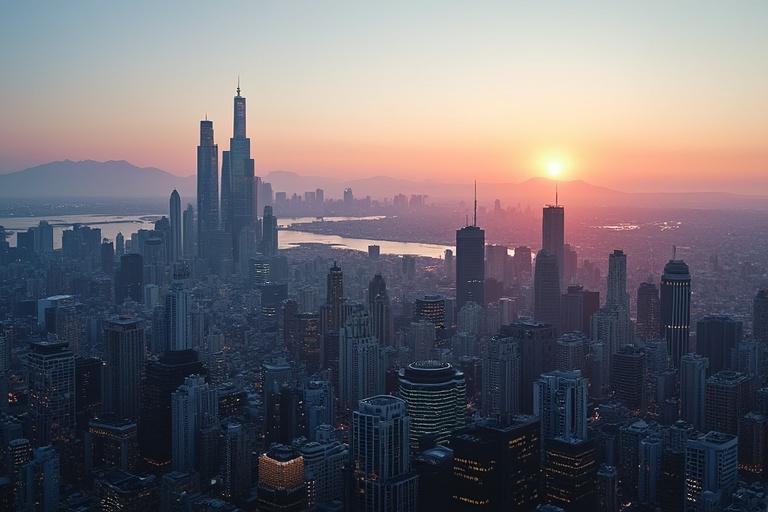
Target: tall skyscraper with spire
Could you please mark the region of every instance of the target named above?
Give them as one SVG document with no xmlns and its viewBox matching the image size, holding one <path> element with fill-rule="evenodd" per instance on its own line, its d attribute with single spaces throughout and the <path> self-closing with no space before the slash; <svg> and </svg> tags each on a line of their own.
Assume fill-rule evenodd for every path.
<svg viewBox="0 0 768 512">
<path fill-rule="evenodd" d="M 660 299 L 662 332 L 667 344 L 667 351 L 674 368 L 679 368 L 681 357 L 689 351 L 690 312 L 691 300 L 691 279 L 688 266 L 683 260 L 672 259 L 665 266 L 661 281 L 660 292 Z"/>
<path fill-rule="evenodd" d="M 216 233 L 219 228 L 219 186 L 218 163 L 218 147 L 214 142 L 213 122 L 207 119 L 200 121 L 200 142 L 197 148 L 197 225 L 198 257 L 209 259 L 214 251 L 213 241 Z"/>
<path fill-rule="evenodd" d="M 457 310 L 468 302 L 474 302 L 480 305 L 484 305 L 484 291 L 485 269 L 484 257 L 485 245 L 485 232 L 477 226 L 477 202 L 475 185 L 473 224 L 466 226 L 456 231 L 456 276 Z"/>
<path fill-rule="evenodd" d="M 171 237 L 169 245 L 170 253 L 170 261 L 175 262 L 182 258 L 182 229 L 181 206 L 180 194 L 174 189 L 170 196 L 169 205 L 169 209 L 171 232 Z"/>
<path fill-rule="evenodd" d="M 246 98 L 242 96 L 238 80 L 237 94 L 234 98 L 234 111 L 233 136 L 230 140 L 230 150 L 222 153 L 222 170 L 221 203 L 224 230 L 232 236 L 233 244 L 233 260 L 237 263 L 239 256 L 240 236 L 243 228 L 253 226 L 255 218 L 255 208 L 253 191 L 254 175 L 254 161 L 250 156 L 250 139 L 246 137 Z"/>
<path fill-rule="evenodd" d="M 564 266 L 564 207 L 558 204 L 558 197 L 556 191 L 556 200 L 554 205 L 546 205 L 543 209 L 542 236 L 542 249 L 546 250 L 555 255 L 558 267 L 561 288 L 563 288 Z"/>
</svg>

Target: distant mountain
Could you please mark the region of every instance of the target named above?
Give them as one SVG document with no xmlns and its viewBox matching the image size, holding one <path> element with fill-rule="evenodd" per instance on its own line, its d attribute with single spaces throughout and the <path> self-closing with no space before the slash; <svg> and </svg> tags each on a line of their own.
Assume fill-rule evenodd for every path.
<svg viewBox="0 0 768 512">
<path fill-rule="evenodd" d="M 195 197 L 195 177 L 180 177 L 153 167 L 137 167 L 126 161 L 112 161 L 100 162 L 91 160 L 79 161 L 64 160 L 49 163 L 7 174 L 0 175 L 0 197 L 23 198 L 103 198 L 107 197 L 134 198 L 166 197 L 175 187 L 183 197 Z"/>
<path fill-rule="evenodd" d="M 196 176 L 180 177 L 153 167 L 141 168 L 124 161 L 72 161 L 66 160 L 50 163 L 0 176 L 0 199 L 46 198 L 166 198 L 175 187 L 186 201 L 195 197 Z M 617 191 L 578 180 L 558 182 L 559 202 L 571 206 L 637 207 L 642 208 L 768 209 L 768 196 L 714 192 L 670 193 L 642 193 Z M 370 196 L 376 199 L 391 198 L 396 194 L 426 194 L 429 202 L 472 201 L 472 186 L 468 183 L 449 183 L 378 176 L 347 180 L 318 176 L 306 176 L 288 171 L 272 171 L 262 178 L 271 183 L 273 190 L 299 194 L 319 188 L 324 189 L 326 198 L 340 198 L 345 187 L 351 187 L 356 197 Z M 517 183 L 477 183 L 480 204 L 490 205 L 497 198 L 505 205 L 516 205 L 536 207 L 555 201 L 555 181 L 543 178 L 535 178 Z"/>
</svg>

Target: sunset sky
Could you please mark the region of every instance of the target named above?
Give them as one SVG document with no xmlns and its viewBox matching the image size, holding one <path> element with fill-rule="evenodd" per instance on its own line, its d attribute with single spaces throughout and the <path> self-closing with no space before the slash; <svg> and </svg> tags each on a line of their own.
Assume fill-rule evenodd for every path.
<svg viewBox="0 0 768 512">
<path fill-rule="evenodd" d="M 248 129 L 258 175 L 275 170 L 340 177 L 382 175 L 461 182 L 472 179 L 513 182 L 545 174 L 549 161 L 563 162 L 563 179 L 579 179 L 624 190 L 726 190 L 768 194 L 768 1 L 553 2 L 457 2 L 441 1 L 336 2 L 318 1 L 199 2 L 6 2 L 0 9 L 0 173 L 59 159 L 122 159 L 184 175 L 194 173 L 199 120 L 206 114 L 213 122 L 220 150 L 227 149 L 232 129 L 232 100 L 238 74 L 248 103 Z"/>
</svg>

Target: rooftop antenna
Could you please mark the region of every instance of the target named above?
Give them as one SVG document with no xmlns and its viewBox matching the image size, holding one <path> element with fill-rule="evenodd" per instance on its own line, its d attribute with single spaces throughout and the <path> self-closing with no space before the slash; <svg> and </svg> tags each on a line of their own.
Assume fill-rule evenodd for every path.
<svg viewBox="0 0 768 512">
<path fill-rule="evenodd" d="M 237 96 L 240 96 L 240 90 L 241 92 L 240 85 L 240 78 L 238 74 L 237 85 L 236 93 L 237 91 Z"/>
<path fill-rule="evenodd" d="M 559 205 L 558 198 L 558 183 L 556 180 L 555 184 L 555 188 L 556 196 L 555 206 L 557 206 Z"/>
<path fill-rule="evenodd" d="M 206 111 L 205 116 L 205 120 L 207 121 L 208 120 L 207 113 Z"/>
<path fill-rule="evenodd" d="M 477 188 L 476 179 L 474 182 L 474 205 L 473 222 L 473 226 L 477 227 Z"/>
<path fill-rule="evenodd" d="M 671 259 L 676 260 L 676 253 L 677 249 L 676 245 L 673 245 L 673 258 Z"/>
</svg>

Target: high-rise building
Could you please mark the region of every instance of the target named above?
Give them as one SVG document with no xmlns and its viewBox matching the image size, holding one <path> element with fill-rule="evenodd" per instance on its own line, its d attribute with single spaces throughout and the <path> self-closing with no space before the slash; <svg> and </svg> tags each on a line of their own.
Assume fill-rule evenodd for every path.
<svg viewBox="0 0 768 512">
<path fill-rule="evenodd" d="M 464 227 L 456 231 L 456 284 L 457 310 L 469 302 L 474 302 L 480 305 L 484 305 L 484 292 L 485 270 L 484 254 L 485 244 L 485 231 L 475 224 Z"/>
<path fill-rule="evenodd" d="M 251 482 L 251 457 L 246 430 L 242 424 L 235 421 L 229 421 L 222 427 L 221 472 L 221 486 L 223 496 L 228 499 L 237 500 L 250 492 Z"/>
<path fill-rule="evenodd" d="M 699 431 L 704 430 L 706 376 L 709 363 L 706 358 L 696 354 L 686 354 L 681 358 L 680 369 L 680 415 L 681 419 L 691 424 Z"/>
<path fill-rule="evenodd" d="M 166 296 L 165 305 L 165 316 L 166 342 L 169 350 L 183 350 L 192 348 L 191 317 L 192 303 L 192 293 L 179 281 L 173 281 Z"/>
<path fill-rule="evenodd" d="M 709 359 L 709 373 L 713 374 L 721 370 L 734 369 L 731 363 L 732 353 L 742 339 L 742 323 L 727 316 L 711 315 L 703 318 L 696 323 L 696 352 Z"/>
<path fill-rule="evenodd" d="M 763 342 L 768 343 L 768 289 L 758 290 L 753 302 L 753 314 L 752 318 L 753 322 L 753 337 L 757 340 Z"/>
<path fill-rule="evenodd" d="M 333 331 L 339 331 L 344 325 L 345 317 L 343 275 L 343 271 L 334 260 L 334 264 L 329 270 L 326 281 L 326 302 L 322 312 L 323 316 L 322 329 L 324 334 Z"/>
<path fill-rule="evenodd" d="M 519 246 L 514 249 L 513 262 L 513 266 L 515 277 L 518 281 L 524 281 L 529 280 L 532 276 L 532 256 L 531 249 L 526 246 Z"/>
<path fill-rule="evenodd" d="M 649 506 L 653 506 L 659 504 L 659 484 L 662 474 L 663 446 L 663 441 L 658 434 L 653 434 L 640 441 L 638 463 L 639 471 L 637 493 L 640 503 Z"/>
<path fill-rule="evenodd" d="M 496 419 L 499 424 L 504 425 L 509 424 L 514 416 L 520 413 L 522 395 L 530 392 L 530 387 L 526 389 L 521 385 L 522 379 L 521 358 L 519 343 L 515 338 L 500 335 L 491 338 L 483 355 L 481 384 L 482 388 L 482 411 L 484 416 Z"/>
<path fill-rule="evenodd" d="M 593 441 L 568 437 L 557 437 L 545 442 L 543 473 L 543 497 L 544 501 L 561 507 L 565 510 L 571 511 L 586 512 L 594 510 L 597 502 L 597 473 L 598 469 L 596 449 Z"/>
<path fill-rule="evenodd" d="M 75 424 L 75 358 L 65 342 L 32 342 L 26 360 L 29 409 L 33 442 L 35 446 L 44 446 L 54 441 L 67 439 L 72 435 Z"/>
<path fill-rule="evenodd" d="M 350 448 L 351 467 L 353 475 L 353 479 L 350 508 L 362 512 L 392 512 L 399 511 L 412 512 L 416 509 L 417 495 L 417 478 L 411 469 L 411 461 L 409 441 L 411 420 L 407 413 L 406 403 L 397 397 L 381 395 L 360 400 L 357 409 L 353 412 Z"/>
<path fill-rule="evenodd" d="M 102 510 L 121 511 L 136 511 L 159 510 L 158 484 L 157 477 L 153 475 L 140 476 L 136 474 L 116 469 L 97 471 L 94 475 L 94 489 L 93 494 L 102 505 Z"/>
<path fill-rule="evenodd" d="M 144 366 L 145 346 L 145 332 L 142 320 L 125 316 L 119 316 L 107 320 L 104 325 L 104 411 L 115 415 L 120 418 L 138 419 L 140 411 L 141 389 L 141 380 Z"/>
<path fill-rule="evenodd" d="M 446 307 L 444 297 L 436 294 L 428 294 L 415 300 L 415 307 L 414 316 L 420 318 L 427 320 L 434 324 L 437 328 L 441 329 L 445 327 L 446 315 Z"/>
<path fill-rule="evenodd" d="M 75 385 L 76 395 L 75 399 L 76 411 L 76 423 L 78 432 L 84 432 L 88 427 L 88 421 L 95 416 L 97 412 L 102 410 L 103 402 L 103 393 L 104 371 L 103 361 L 98 358 L 92 358 L 76 357 L 75 362 Z"/>
<path fill-rule="evenodd" d="M 22 466 L 18 476 L 16 510 L 28 511 L 53 512 L 60 510 L 59 495 L 61 479 L 60 462 L 60 457 L 56 449 L 52 445 L 36 448 L 32 459 Z"/>
<path fill-rule="evenodd" d="M 302 444 L 299 449 L 304 459 L 304 478 L 307 483 L 308 490 L 313 489 L 312 493 L 308 492 L 310 499 L 308 504 L 310 508 L 318 505 L 323 506 L 336 500 L 340 502 L 343 500 L 345 485 L 344 473 L 349 455 L 347 445 L 341 443 L 333 438 L 333 428 L 329 425 L 325 425 L 318 429 L 316 440 Z"/>
<path fill-rule="evenodd" d="M 182 213 L 182 252 L 181 257 L 186 260 L 191 260 L 195 257 L 197 240 L 196 233 L 195 216 L 195 212 L 192 204 L 188 204 L 186 208 Z"/>
<path fill-rule="evenodd" d="M 615 398 L 620 399 L 630 410 L 641 410 L 645 405 L 645 388 L 647 367 L 646 358 L 646 353 L 632 345 L 627 345 L 614 354 L 610 373 L 611 385 L 614 390 Z"/>
<path fill-rule="evenodd" d="M 373 334 L 380 344 L 388 346 L 393 344 L 393 320 L 389 296 L 387 290 L 385 281 L 381 274 L 377 273 L 369 284 L 368 293 L 368 304 L 371 315 Z"/>
<path fill-rule="evenodd" d="M 737 435 L 739 419 L 749 411 L 751 399 L 751 379 L 743 373 L 727 370 L 723 370 L 707 378 L 705 390 L 705 403 L 704 426 L 706 431 L 715 431 Z"/>
<path fill-rule="evenodd" d="M 399 372 L 399 395 L 406 403 L 407 412 L 411 419 L 410 432 L 410 446 L 414 453 L 433 444 L 445 444 L 453 432 L 464 426 L 466 413 L 466 385 L 463 372 L 457 371 L 450 363 L 429 360 L 413 362 Z"/>
<path fill-rule="evenodd" d="M 597 508 L 597 512 L 619 512 L 618 482 L 618 476 L 615 466 L 607 465 L 604 464 L 598 469 L 597 474 L 598 499 Z"/>
<path fill-rule="evenodd" d="M 490 426 L 478 426 L 458 432 L 451 438 L 451 445 L 454 451 L 452 478 L 447 482 L 440 482 L 444 486 L 449 485 L 447 492 L 452 500 L 450 510 L 465 511 L 486 510 L 490 511 L 517 510 L 532 510 L 539 501 L 539 463 L 541 446 L 538 419 L 530 416 L 515 416 L 506 427 Z"/>
<path fill-rule="evenodd" d="M 588 340 L 582 332 L 577 331 L 573 332 L 565 332 L 558 337 L 556 342 L 555 361 L 555 368 L 559 370 L 566 370 L 578 369 L 584 371 L 587 369 L 587 362 Z"/>
<path fill-rule="evenodd" d="M 144 268 L 143 257 L 139 254 L 132 253 L 124 254 L 120 259 L 120 266 L 117 277 L 115 288 L 115 298 L 118 305 L 123 303 L 127 299 L 139 303 L 143 302 L 144 277 L 143 279 Z"/>
<path fill-rule="evenodd" d="M 706 498 L 723 499 L 728 499 L 737 482 L 738 474 L 738 438 L 734 435 L 712 431 L 704 435 L 687 441 L 685 452 L 685 478 L 684 499 L 686 507 L 695 510 L 717 510 L 703 508 Z"/>
<path fill-rule="evenodd" d="M 537 321 L 549 324 L 559 329 L 560 315 L 560 284 L 557 263 L 557 255 L 553 252 L 547 249 L 543 249 L 536 255 L 534 281 L 534 317 Z"/>
<path fill-rule="evenodd" d="M 181 207 L 181 201 L 179 193 L 174 189 L 171 194 L 169 201 L 170 232 L 169 255 L 169 260 L 172 262 L 182 259 L 182 237 L 183 233 Z"/>
<path fill-rule="evenodd" d="M 661 322 L 662 334 L 667 343 L 669 357 L 674 368 L 679 368 L 680 360 L 683 355 L 689 352 L 691 281 L 688 266 L 681 260 L 670 260 L 665 266 L 661 281 L 660 294 Z"/>
<path fill-rule="evenodd" d="M 505 271 L 506 264 L 508 257 L 508 249 L 505 245 L 489 244 L 485 247 L 486 255 L 486 278 L 493 279 L 500 283 L 504 283 Z"/>
<path fill-rule="evenodd" d="M 267 257 L 276 256 L 278 252 L 278 230 L 277 219 L 273 213 L 272 206 L 266 205 L 263 212 L 262 227 L 261 252 Z"/>
<path fill-rule="evenodd" d="M 609 267 L 607 281 L 607 291 L 606 304 L 619 306 L 623 307 L 625 311 L 629 312 L 629 296 L 627 292 L 627 261 L 626 256 L 622 250 L 614 250 L 609 256 Z"/>
<path fill-rule="evenodd" d="M 541 420 L 542 438 L 544 442 L 557 437 L 568 439 L 587 440 L 587 398 L 588 384 L 587 379 L 583 377 L 579 369 L 569 371 L 555 371 L 542 374 L 534 386 L 534 416 L 538 416 Z"/>
<path fill-rule="evenodd" d="M 216 390 L 209 387 L 204 378 L 198 375 L 192 375 L 185 378 L 184 383 L 171 395 L 172 441 L 172 466 L 175 471 L 188 472 L 194 471 L 197 466 L 197 455 L 200 431 L 218 425 L 218 399 Z"/>
<path fill-rule="evenodd" d="M 304 478 L 304 457 L 289 446 L 278 444 L 273 446 L 265 453 L 260 455 L 258 465 L 259 469 L 257 499 L 258 510 L 266 512 L 299 512 L 307 510 L 307 498 L 308 494 Z"/>
<path fill-rule="evenodd" d="M 218 147 L 214 141 L 213 122 L 206 119 L 200 122 L 200 142 L 197 148 L 197 237 L 198 249 L 197 253 L 199 257 L 208 259 L 215 254 L 213 245 L 216 239 L 214 233 L 219 230 L 219 182 L 218 159 Z"/>
<path fill-rule="evenodd" d="M 85 451 L 85 465 L 88 472 L 97 469 L 103 469 L 114 468 L 126 471 L 133 471 L 137 468 L 138 454 L 137 423 L 133 420 L 120 418 L 113 416 L 105 416 L 90 420 L 84 439 Z"/>
<path fill-rule="evenodd" d="M 586 290 L 580 285 L 569 285 L 566 293 L 561 295 L 560 304 L 560 327 L 563 332 L 574 331 L 580 331 L 588 337 L 591 337 L 591 321 L 592 315 L 598 311 L 600 307 L 599 300 L 599 292 Z"/>
<path fill-rule="evenodd" d="M 339 334 L 339 397 L 343 406 L 352 409 L 356 403 L 364 398 L 377 395 L 384 391 L 384 381 L 380 358 L 380 345 L 372 334 L 370 316 L 363 310 L 352 312 Z"/>
<path fill-rule="evenodd" d="M 240 234 L 243 228 L 254 226 L 256 214 L 254 196 L 254 162 L 250 155 L 250 139 L 246 137 L 246 98 L 240 95 L 239 83 L 234 100 L 233 136 L 230 140 L 230 150 L 222 152 L 221 191 L 221 203 L 222 221 L 224 230 L 231 235 L 233 242 L 233 262 L 238 263 L 239 254 Z"/>
<path fill-rule="evenodd" d="M 637 312 L 636 333 L 642 340 L 656 339 L 660 334 L 660 303 L 658 287 L 652 283 L 644 282 L 639 285 L 637 292 Z"/>
<path fill-rule="evenodd" d="M 547 251 L 555 256 L 557 271 L 559 278 L 558 284 L 568 284 L 563 282 L 564 270 L 564 245 L 565 241 L 564 230 L 564 206 L 557 205 L 548 205 L 543 208 L 542 237 L 542 250 Z"/>
</svg>

